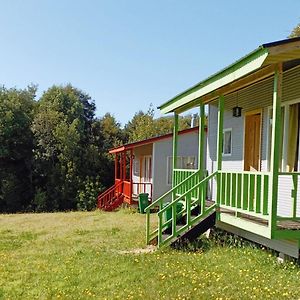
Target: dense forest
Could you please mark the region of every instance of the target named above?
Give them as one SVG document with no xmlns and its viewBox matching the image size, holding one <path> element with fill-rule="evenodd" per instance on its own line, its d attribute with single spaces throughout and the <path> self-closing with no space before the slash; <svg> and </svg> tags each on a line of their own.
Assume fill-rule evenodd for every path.
<svg viewBox="0 0 300 300">
<path fill-rule="evenodd" d="M 95 103 L 88 94 L 70 85 L 65 86 L 52 86 L 37 99 L 35 86 L 29 86 L 25 89 L 0 87 L 0 212 L 49 211 L 84 210 L 90 210 L 95 208 L 97 195 L 112 184 L 114 175 L 113 157 L 108 153 L 109 149 L 121 144 L 135 141 L 171 132 L 173 124 L 172 118 L 154 118 L 154 108 L 150 106 L 148 112 L 138 111 L 123 128 L 111 113 L 104 114 L 100 119 L 95 116 Z M 191 121 L 191 116 L 180 118 L 180 129 L 189 128 Z"/>
</svg>

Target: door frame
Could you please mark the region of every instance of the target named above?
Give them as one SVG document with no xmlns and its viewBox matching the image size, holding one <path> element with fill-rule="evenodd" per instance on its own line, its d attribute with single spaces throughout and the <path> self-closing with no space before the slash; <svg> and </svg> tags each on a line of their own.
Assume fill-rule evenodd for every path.
<svg viewBox="0 0 300 300">
<path fill-rule="evenodd" d="M 259 108 L 259 109 L 252 110 L 244 113 L 244 120 L 243 124 L 244 128 L 243 143 L 243 169 L 245 172 L 245 154 L 246 130 L 246 117 L 249 116 L 253 115 L 260 114 L 260 128 L 259 139 L 260 143 L 259 148 L 259 159 L 258 170 L 256 171 L 261 171 L 261 165 L 262 147 L 262 139 L 263 121 L 263 108 Z"/>
</svg>

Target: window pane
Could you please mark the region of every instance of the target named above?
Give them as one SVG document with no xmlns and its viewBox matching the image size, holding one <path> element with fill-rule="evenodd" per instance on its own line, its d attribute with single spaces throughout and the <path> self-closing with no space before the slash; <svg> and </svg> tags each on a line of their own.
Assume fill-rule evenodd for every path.
<svg viewBox="0 0 300 300">
<path fill-rule="evenodd" d="M 231 131 L 225 131 L 223 135 L 224 143 L 223 154 L 231 154 Z"/>
<path fill-rule="evenodd" d="M 187 157 L 182 157 L 182 168 L 185 169 L 195 169 L 195 157 L 189 156 Z"/>
</svg>

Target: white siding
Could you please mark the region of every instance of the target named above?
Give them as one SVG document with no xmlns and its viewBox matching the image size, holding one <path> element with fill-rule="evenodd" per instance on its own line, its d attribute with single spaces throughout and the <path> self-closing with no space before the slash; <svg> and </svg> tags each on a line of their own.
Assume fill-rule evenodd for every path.
<svg viewBox="0 0 300 300">
<path fill-rule="evenodd" d="M 153 199 L 155 200 L 172 188 L 167 183 L 167 163 L 168 157 L 172 156 L 172 138 L 165 139 L 155 142 L 153 149 L 154 149 L 153 158 L 154 167 L 153 180 Z M 182 135 L 179 135 L 178 140 L 178 156 L 195 156 L 196 160 L 196 167 L 198 163 L 198 141 L 199 139 L 197 130 L 196 131 Z"/>
</svg>

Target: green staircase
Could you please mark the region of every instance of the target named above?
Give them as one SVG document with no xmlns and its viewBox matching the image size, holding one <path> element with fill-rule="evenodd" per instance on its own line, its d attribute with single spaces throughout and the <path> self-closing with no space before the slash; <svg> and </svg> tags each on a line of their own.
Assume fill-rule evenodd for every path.
<svg viewBox="0 0 300 300">
<path fill-rule="evenodd" d="M 201 234 L 204 229 L 206 229 L 214 224 L 216 203 L 207 201 L 207 193 L 210 180 L 213 180 L 217 175 L 217 171 L 206 177 L 204 172 L 200 170 L 194 172 L 176 185 L 170 190 L 148 206 L 145 210 L 146 214 L 146 238 L 147 244 L 155 244 L 160 247 L 172 244 L 184 237 L 189 237 L 189 232 L 192 236 L 196 236 L 196 233 Z M 157 226 L 153 231 L 151 217 L 157 217 Z M 152 211 L 158 209 L 157 214 L 150 213 Z"/>
</svg>

